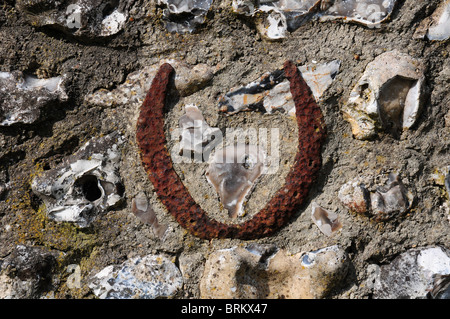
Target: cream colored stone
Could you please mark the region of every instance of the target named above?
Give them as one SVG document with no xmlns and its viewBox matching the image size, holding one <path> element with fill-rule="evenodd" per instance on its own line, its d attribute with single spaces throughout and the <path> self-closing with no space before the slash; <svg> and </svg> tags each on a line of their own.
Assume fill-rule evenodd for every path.
<svg viewBox="0 0 450 319">
<path fill-rule="evenodd" d="M 292 255 L 282 249 L 274 249 L 270 251 L 263 246 L 256 245 L 256 247 L 235 247 L 230 249 L 220 250 L 213 253 L 206 262 L 204 273 L 200 285 L 201 298 L 210 299 L 228 299 L 232 298 L 243 299 L 250 299 L 254 298 L 263 299 L 310 299 L 323 298 L 344 279 L 348 268 L 348 259 L 344 251 L 337 246 L 329 247 L 305 254 L 301 253 Z"/>
</svg>

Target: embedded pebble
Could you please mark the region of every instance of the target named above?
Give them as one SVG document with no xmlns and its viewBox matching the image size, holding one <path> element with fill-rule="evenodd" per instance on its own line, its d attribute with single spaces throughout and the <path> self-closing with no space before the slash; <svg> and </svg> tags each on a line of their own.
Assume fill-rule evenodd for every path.
<svg viewBox="0 0 450 319">
<path fill-rule="evenodd" d="M 219 110 L 227 114 L 234 114 L 241 111 L 255 110 L 270 113 L 277 111 L 295 116 L 295 105 L 291 95 L 289 82 L 286 78 L 282 69 L 279 69 L 272 72 L 265 73 L 257 80 L 246 85 L 246 86 L 234 89 L 222 96 L 219 100 Z M 300 66 L 299 69 L 304 79 L 310 88 L 316 100 L 319 101 L 322 95 L 332 83 L 339 71 L 340 65 L 339 59 L 324 63 L 312 63 Z"/>
<path fill-rule="evenodd" d="M 354 137 L 361 140 L 371 139 L 377 136 L 378 130 L 383 129 L 397 136 L 404 130 L 410 129 L 415 123 L 418 118 L 423 102 L 423 94 L 425 81 L 424 72 L 424 66 L 422 62 L 398 51 L 394 50 L 382 54 L 368 64 L 364 73 L 350 94 L 349 98 L 342 111 L 345 119 L 350 123 Z"/>
<path fill-rule="evenodd" d="M 243 87 L 231 90 L 219 99 L 219 111 L 229 114 L 233 114 L 241 111 L 254 110 L 262 110 L 271 113 L 273 109 L 281 109 L 285 111 L 296 109 L 290 93 L 290 87 L 282 69 L 279 69 L 273 72 L 266 73 L 260 77 L 257 81 L 252 82 Z M 270 104 L 265 103 L 266 96 Z"/>
<path fill-rule="evenodd" d="M 216 251 L 210 255 L 206 262 L 205 268 L 200 285 L 201 298 L 210 299 L 228 298 L 249 299 L 255 298 L 262 299 L 300 299 L 323 298 L 342 283 L 347 274 L 349 266 L 349 260 L 345 252 L 337 246 L 333 246 L 302 254 L 291 255 L 287 251 L 268 245 L 250 244 L 246 248 L 238 247 Z"/>
<path fill-rule="evenodd" d="M 435 41 L 442 41 L 446 40 L 450 38 L 450 0 L 446 0 L 441 2 L 441 3 L 432 15 L 423 20 L 422 22 L 416 30 L 415 35 L 414 33 L 415 38 L 420 38 Z"/>
<path fill-rule="evenodd" d="M 314 9 L 320 4 L 321 0 L 289 1 L 264 1 L 242 0 L 233 0 L 232 7 L 236 13 L 245 15 L 255 17 L 257 29 L 263 37 L 269 40 L 275 40 L 282 39 L 286 37 L 287 32 L 293 32 L 303 24 L 309 20 L 314 12 Z"/>
<path fill-rule="evenodd" d="M 17 245 L 11 254 L 0 262 L 0 299 L 24 299 L 37 298 L 48 289 L 51 289 L 53 278 L 53 272 L 57 264 L 56 257 L 58 255 L 41 247 L 33 246 Z"/>
<path fill-rule="evenodd" d="M 348 182 L 341 187 L 338 193 L 338 198 L 349 210 L 360 214 L 364 214 L 368 212 L 370 208 L 370 192 L 366 188 L 364 184 L 357 179 Z"/>
<path fill-rule="evenodd" d="M 338 198 L 349 210 L 357 213 L 374 217 L 376 221 L 385 221 L 403 215 L 411 208 L 415 198 L 414 194 L 405 187 L 398 174 L 390 173 L 386 185 L 377 187 L 375 191 L 371 192 L 357 179 L 348 182 L 341 187 L 338 194 Z"/>
<path fill-rule="evenodd" d="M 341 64 L 341 60 L 334 60 L 327 62 L 323 63 L 319 63 L 314 61 L 310 63 L 300 66 L 299 69 L 304 79 L 307 83 L 311 90 L 316 101 L 320 101 L 323 94 L 331 85 L 334 80 L 339 72 Z"/>
<path fill-rule="evenodd" d="M 74 222 L 80 227 L 86 227 L 102 213 L 116 206 L 123 198 L 124 192 L 120 176 L 118 171 L 121 154 L 120 148 L 124 141 L 117 132 L 106 136 L 98 138 L 93 138 L 72 155 L 64 159 L 62 163 L 56 167 L 38 174 L 33 180 L 31 186 L 33 192 L 44 201 L 48 218 L 58 221 Z"/>
<path fill-rule="evenodd" d="M 141 192 L 135 196 L 132 201 L 132 211 L 135 216 L 142 222 L 151 226 L 155 234 L 158 238 L 162 239 L 168 227 L 167 225 L 163 225 L 159 223 L 155 212 L 149 203 L 146 195 L 142 192 Z"/>
<path fill-rule="evenodd" d="M 128 6 L 130 1 L 128 0 L 115 1 L 111 0 L 107 1 L 93 0 L 81 0 L 71 1 L 62 5 L 55 1 L 39 0 L 35 1 L 17 0 L 17 8 L 23 12 L 31 25 L 40 27 L 44 26 L 48 26 L 76 37 L 96 38 L 114 35 L 122 30 L 128 18 L 128 13 L 124 8 Z"/>
<path fill-rule="evenodd" d="M 208 125 L 203 116 L 203 115 L 196 105 L 189 104 L 185 106 L 185 114 L 179 118 L 179 125 L 181 130 L 180 134 L 181 140 L 179 144 L 179 155 L 186 157 L 190 159 L 193 155 L 195 161 L 200 163 L 204 161 L 208 162 L 210 154 L 217 145 L 221 142 L 223 138 L 221 130 L 218 128 L 213 128 Z"/>
<path fill-rule="evenodd" d="M 192 33 L 200 25 L 204 23 L 208 11 L 213 1 L 214 0 L 158 0 L 158 4 L 166 6 L 163 12 L 166 28 L 169 32 L 186 33 Z"/>
<path fill-rule="evenodd" d="M 438 297 L 442 294 L 445 298 L 447 284 L 443 277 L 450 274 L 450 250 L 437 246 L 435 247 L 428 247 L 411 249 L 400 255 L 387 265 L 382 265 L 374 284 L 374 298 L 379 299 L 402 299 L 406 298 L 411 299 L 420 299 L 427 298 L 430 292 L 434 291 L 434 297 Z"/>
<path fill-rule="evenodd" d="M 173 297 L 183 287 L 183 279 L 180 271 L 174 263 L 166 257 L 162 255 L 149 255 L 142 257 L 138 257 L 132 258 L 119 265 L 109 265 L 89 279 L 89 287 L 98 298 L 103 299 L 147 299 L 166 298 Z"/>
<path fill-rule="evenodd" d="M 169 63 L 176 69 L 175 82 L 175 86 L 181 96 L 187 96 L 206 86 L 213 76 L 212 69 L 206 65 L 200 64 L 194 66 L 190 66 L 182 62 L 174 60 L 162 60 L 158 64 L 147 66 L 140 70 L 130 73 L 127 77 L 125 82 L 111 91 L 105 89 L 101 89 L 85 97 L 86 104 L 97 105 L 107 107 L 122 105 L 141 106 L 150 87 L 153 79 L 162 63 Z"/>
<path fill-rule="evenodd" d="M 339 20 L 345 22 L 351 22 L 364 25 L 369 28 L 379 28 L 381 23 L 385 22 L 390 16 L 393 10 L 397 0 L 367 0 L 363 1 L 353 0 L 335 0 L 333 1 L 321 1 L 324 2 L 331 2 L 333 3 L 320 14 L 320 21 Z"/>
<path fill-rule="evenodd" d="M 37 122 L 40 118 L 41 114 L 41 110 L 45 107 L 50 106 L 54 107 L 55 102 L 60 103 L 67 101 L 68 97 L 64 87 L 65 76 L 43 79 L 39 79 L 34 76 L 25 74 L 18 71 L 12 72 L 0 72 L 0 126 L 9 126 L 16 123 L 20 123 L 29 124 Z"/>
<path fill-rule="evenodd" d="M 313 221 L 323 234 L 329 237 L 342 228 L 342 224 L 339 220 L 337 213 L 330 212 L 319 206 L 317 203 L 313 202 L 312 205 L 311 217 Z"/>
<path fill-rule="evenodd" d="M 354 0 L 335 0 L 331 1 L 321 0 L 305 0 L 301 1 L 289 0 L 260 1 L 248 0 L 233 0 L 232 7 L 236 13 L 254 17 L 257 28 L 261 35 L 268 40 L 277 40 L 285 38 L 287 33 L 297 30 L 300 26 L 313 19 L 317 19 L 320 21 L 327 21 L 334 20 L 355 23 L 371 28 L 377 28 L 390 17 L 397 0 L 368 0 L 364 1 Z"/>
<path fill-rule="evenodd" d="M 388 180 L 386 186 L 380 186 L 374 193 L 370 193 L 372 213 L 377 220 L 386 220 L 404 213 L 410 209 L 414 200 L 414 195 L 409 191 L 405 187 L 397 174 L 391 173 Z"/>
<path fill-rule="evenodd" d="M 236 144 L 238 145 L 231 145 L 216 151 L 210 163 L 206 173 L 207 181 L 211 183 L 219 195 L 221 202 L 228 211 L 229 217 L 234 218 L 244 215 L 244 211 L 242 206 L 245 199 L 252 190 L 254 185 L 258 179 L 264 172 L 264 153 L 259 147 L 252 145 Z"/>
</svg>

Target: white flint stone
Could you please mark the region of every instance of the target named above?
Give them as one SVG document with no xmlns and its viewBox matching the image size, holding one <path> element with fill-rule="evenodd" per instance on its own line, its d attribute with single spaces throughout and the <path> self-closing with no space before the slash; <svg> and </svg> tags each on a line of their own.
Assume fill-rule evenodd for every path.
<svg viewBox="0 0 450 319">
<path fill-rule="evenodd" d="M 444 41 L 450 38 L 450 0 L 446 0 L 441 2 L 441 3 L 434 13 L 429 17 L 422 21 L 415 33 L 415 38 L 422 38 L 434 41 Z"/>
<path fill-rule="evenodd" d="M 421 250 L 417 258 L 417 263 L 424 273 L 426 278 L 431 279 L 433 274 L 450 274 L 450 256 L 442 248 L 438 247 L 434 247 L 422 250 Z"/>
<path fill-rule="evenodd" d="M 88 104 L 109 107 L 120 105 L 125 105 L 135 107 L 140 106 L 143 102 L 152 82 L 154 77 L 162 64 L 167 63 L 171 64 L 174 68 L 176 73 L 174 81 L 175 85 L 181 96 L 186 96 L 191 94 L 205 86 L 213 78 L 213 72 L 207 65 L 201 64 L 190 66 L 178 60 L 162 60 L 161 62 L 150 66 L 147 66 L 128 75 L 125 82 L 112 91 L 102 89 L 86 96 L 85 100 Z"/>
<path fill-rule="evenodd" d="M 217 144 L 221 142 L 222 138 L 222 134 L 219 128 L 213 128 L 208 125 L 198 107 L 192 104 L 185 105 L 185 114 L 179 118 L 179 125 L 181 130 L 180 155 L 191 158 L 192 152 L 200 162 L 209 160 L 209 154 Z"/>
<path fill-rule="evenodd" d="M 86 37 L 91 38 L 107 37 L 116 34 L 122 30 L 128 17 L 128 13 L 123 8 L 129 6 L 129 0 L 122 0 L 118 1 L 114 0 L 103 1 L 99 0 L 71 0 L 61 4 L 57 1 L 50 2 L 50 1 L 39 0 L 33 1 L 17 0 L 17 8 L 25 13 L 25 16 L 32 25 L 37 26 L 48 26 L 80 38 Z M 45 2 L 40 6 L 40 2 Z"/>
<path fill-rule="evenodd" d="M 345 252 L 337 245 L 322 248 L 314 251 L 308 252 L 302 255 L 301 261 L 301 265 L 307 268 L 317 267 L 317 264 L 321 262 L 323 256 L 328 256 L 326 263 L 330 265 L 328 266 L 335 267 L 332 265 L 338 265 L 347 258 Z"/>
<path fill-rule="evenodd" d="M 256 110 L 262 110 L 270 114 L 276 111 L 281 111 L 289 115 L 295 116 L 295 105 L 290 90 L 290 82 L 285 78 L 282 70 L 277 70 L 270 73 L 266 73 L 257 80 L 246 85 L 246 86 L 234 89 L 222 96 L 219 102 L 219 107 L 221 111 L 229 114 L 233 114 L 241 111 Z M 316 101 L 320 101 L 323 94 L 330 86 L 334 80 L 339 70 L 341 61 L 337 60 L 324 63 L 313 62 L 299 67 L 299 71 L 310 88 Z"/>
<path fill-rule="evenodd" d="M 360 24 L 370 28 L 374 28 L 379 27 L 381 23 L 387 20 L 391 14 L 397 0 L 337 0 L 331 1 L 309 0 L 269 0 L 265 1 L 247 0 L 233 0 L 232 7 L 235 12 L 249 16 L 257 16 L 257 28 L 263 37 L 270 40 L 278 40 L 286 37 L 287 31 L 292 32 L 299 28 L 304 23 L 312 19 L 319 19 L 319 21 L 339 20 L 345 22 L 351 22 Z"/>
<path fill-rule="evenodd" d="M 382 54 L 368 64 L 364 73 L 351 93 L 347 102 L 343 109 L 344 117 L 351 125 L 354 138 L 365 140 L 376 136 L 378 129 L 383 128 L 390 130 L 395 134 L 399 134 L 403 130 L 410 129 L 416 122 L 423 103 L 423 93 L 425 81 L 424 72 L 424 66 L 420 61 L 400 52 L 394 50 Z"/>
<path fill-rule="evenodd" d="M 331 6 L 319 15 L 320 17 L 320 21 L 337 20 L 341 20 L 345 22 L 353 22 L 364 25 L 370 28 L 375 28 L 379 27 L 381 23 L 387 20 L 391 14 L 393 10 L 397 0 L 366 0 L 362 1 L 358 0 L 335 0 Z"/>
<path fill-rule="evenodd" d="M 0 72 L 0 126 L 8 126 L 17 123 L 31 124 L 37 121 L 40 117 L 42 108 L 55 101 L 62 102 L 66 102 L 68 98 L 63 84 L 65 80 L 64 76 L 50 78 L 48 79 L 39 79 L 34 76 L 24 74 L 18 71 L 12 72 Z"/>
<path fill-rule="evenodd" d="M 263 37 L 267 39 L 274 40 L 282 39 L 286 37 L 287 29 L 288 29 L 287 24 L 286 17 L 281 13 L 275 10 L 268 10 L 266 13 L 265 10 L 260 10 L 262 11 L 261 15 L 266 16 L 258 22 L 256 26 L 258 30 Z"/>
<path fill-rule="evenodd" d="M 131 258 L 120 265 L 111 265 L 106 267 L 98 273 L 90 278 L 89 286 L 97 297 L 101 299 L 147 299 L 166 298 L 174 296 L 183 286 L 183 279 L 180 271 L 173 262 L 163 255 L 146 255 L 148 256 Z"/>
<path fill-rule="evenodd" d="M 166 9 L 163 11 L 163 15 L 166 21 L 166 27 L 169 32 L 186 33 L 194 31 L 198 25 L 204 23 L 207 13 L 211 5 L 213 0 L 158 0 L 158 4 L 165 5 Z"/>
<path fill-rule="evenodd" d="M 113 35 L 119 32 L 123 27 L 126 21 L 127 17 L 124 13 L 120 12 L 116 9 L 110 15 L 106 16 L 102 22 L 102 26 L 100 34 L 100 36 L 108 36 Z"/>
<path fill-rule="evenodd" d="M 254 16 L 258 14 L 264 18 L 257 20 L 257 28 L 263 37 L 270 40 L 278 40 L 286 37 L 287 31 L 293 31 L 299 27 L 306 19 L 308 14 L 312 13 L 313 9 L 320 3 L 320 0 L 312 0 L 296 1 L 292 0 L 270 1 L 240 0 L 233 0 L 232 7 L 235 12 L 249 16 Z"/>
<path fill-rule="evenodd" d="M 435 279 L 440 276 L 446 276 L 450 275 L 450 253 L 447 249 L 438 246 L 432 247 L 419 248 L 411 249 L 400 255 L 389 264 L 381 266 L 380 272 L 376 278 L 374 286 L 374 298 L 379 299 L 389 299 L 408 298 L 412 299 L 421 298 L 427 298 L 429 292 L 433 290 Z"/>
<path fill-rule="evenodd" d="M 415 198 L 414 194 L 405 187 L 398 174 L 390 173 L 386 185 L 382 186 L 378 186 L 374 192 L 369 192 L 364 185 L 357 179 L 350 181 L 343 185 L 339 191 L 338 196 L 339 200 L 351 211 L 361 214 L 366 214 L 374 217 L 378 221 L 388 220 L 394 217 L 400 216 L 406 212 L 411 208 Z"/>
<path fill-rule="evenodd" d="M 340 189 L 338 193 L 338 197 L 341 202 L 351 211 L 362 214 L 368 213 L 370 206 L 370 193 L 365 187 L 363 183 L 357 179 L 355 179 L 344 184 Z"/>
<path fill-rule="evenodd" d="M 299 69 L 304 79 L 307 83 L 311 90 L 316 100 L 319 101 L 324 92 L 330 87 L 336 76 L 339 71 L 340 67 L 341 61 L 337 60 L 333 60 L 329 62 L 321 63 L 314 62 L 300 66 Z"/>
<path fill-rule="evenodd" d="M 116 132 L 104 137 L 92 139 L 73 155 L 67 158 L 56 168 L 43 172 L 33 179 L 31 187 L 34 193 L 44 201 L 48 217 L 57 221 L 75 222 L 79 227 L 87 227 L 101 213 L 116 206 L 124 198 L 121 189 L 121 180 L 118 172 L 121 152 L 120 147 L 124 141 Z"/>
</svg>

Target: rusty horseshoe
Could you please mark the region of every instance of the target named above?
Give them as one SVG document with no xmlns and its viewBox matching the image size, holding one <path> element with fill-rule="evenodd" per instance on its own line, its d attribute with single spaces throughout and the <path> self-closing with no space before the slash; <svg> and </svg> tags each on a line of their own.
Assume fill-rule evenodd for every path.
<svg viewBox="0 0 450 319">
<path fill-rule="evenodd" d="M 171 157 L 166 145 L 166 141 L 164 129 L 164 108 L 170 80 L 174 70 L 172 66 L 166 63 L 161 66 L 154 79 L 141 108 L 136 129 L 136 138 L 143 166 L 159 198 L 180 225 L 196 236 L 203 239 L 222 238 L 232 238 L 248 240 L 269 236 L 286 224 L 306 198 L 311 186 L 315 181 L 322 164 L 321 153 L 321 147 L 326 135 L 326 129 L 322 113 L 313 96 L 309 87 L 304 80 L 296 65 L 290 61 L 285 61 L 284 66 L 284 73 L 290 84 L 290 90 L 295 104 L 298 129 L 298 148 L 294 163 L 283 184 L 264 208 L 247 221 L 240 224 L 225 224 L 209 217 L 207 213 L 196 203 L 174 170 Z"/>
</svg>

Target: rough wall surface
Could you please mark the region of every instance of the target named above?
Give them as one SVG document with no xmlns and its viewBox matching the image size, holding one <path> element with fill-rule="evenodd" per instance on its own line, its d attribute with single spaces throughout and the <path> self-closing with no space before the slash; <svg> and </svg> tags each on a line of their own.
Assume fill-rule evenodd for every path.
<svg viewBox="0 0 450 319">
<path fill-rule="evenodd" d="M 0 298 L 99 298 L 103 296 L 191 298 L 213 298 L 222 296 L 202 287 L 217 270 L 224 277 L 223 296 L 232 297 L 284 298 L 286 290 L 297 297 L 314 298 L 430 297 L 448 296 L 450 260 L 450 40 L 433 41 L 416 35 L 420 25 L 437 10 L 441 1 L 398 0 L 388 18 L 375 25 L 312 18 L 275 41 L 267 38 L 258 21 L 264 14 L 253 17 L 236 13 L 231 0 L 213 1 L 209 7 L 191 33 L 172 22 L 190 15 L 167 11 L 166 1 L 143 0 L 111 1 L 61 1 L 56 4 L 46 1 L 5 0 L 0 2 L 0 121 L 8 125 L 0 124 Z M 209 162 L 173 162 L 174 169 L 197 204 L 212 218 L 224 223 L 246 222 L 266 205 L 279 190 L 294 163 L 298 145 L 298 128 L 295 119 L 285 112 L 244 111 L 229 115 L 220 110 L 220 101 L 226 93 L 260 79 L 264 74 L 281 69 L 288 59 L 299 67 L 340 60 L 339 70 L 317 101 L 325 121 L 327 136 L 321 151 L 322 165 L 305 201 L 284 226 L 269 236 L 252 240 L 230 238 L 206 240 L 193 235 L 178 224 L 159 199 L 142 165 L 136 140 L 136 125 L 143 100 L 160 65 L 170 63 L 176 71 L 165 105 L 165 130 L 168 153 L 178 146 L 177 129 L 186 104 L 197 104 L 208 125 L 224 131 L 228 128 L 278 129 L 280 138 L 278 169 L 275 174 L 265 174 L 255 184 L 244 205 L 245 213 L 238 221 L 230 219 L 205 175 Z M 416 69 L 425 79 L 420 98 L 421 107 L 411 128 L 394 132 L 384 120 L 398 116 L 396 109 L 386 103 L 375 112 L 385 112 L 376 120 L 369 112 L 354 120 L 369 119 L 376 129 L 369 139 L 356 138 L 346 110 L 350 96 L 370 63 L 382 54 L 396 50 L 420 62 Z M 338 216 L 341 228 L 329 236 L 324 234 L 311 217 L 313 203 Z M 405 288 L 387 287 L 390 276 L 404 276 L 412 264 L 418 283 L 412 293 Z M 48 215 L 46 203 L 57 203 L 70 194 L 63 221 Z M 121 144 L 103 146 L 92 143 L 111 134 L 120 134 Z M 73 171 L 73 181 L 62 187 L 60 171 Z M 67 160 L 90 144 L 87 158 L 78 158 L 76 163 Z M 137 209 L 133 201 L 142 192 L 149 201 Z M 105 275 L 120 272 L 122 282 L 111 283 Z M 388 99 L 386 91 L 396 91 L 382 84 L 379 100 Z M 345 260 L 345 267 L 328 267 L 325 277 L 321 269 L 330 263 L 341 263 Z M 310 279 L 295 283 L 296 273 L 307 273 Z M 81 216 L 90 223 L 82 227 L 73 221 Z M 131 294 L 110 290 L 133 286 Z M 416 78 L 407 78 L 407 89 L 414 87 Z M 133 260 L 151 260 L 150 268 L 142 261 L 138 266 Z M 54 180 L 43 181 L 42 176 L 54 176 Z M 83 208 L 79 204 L 78 197 L 83 197 Z M 403 77 L 392 77 L 394 83 Z M 377 291 L 382 283 L 384 293 Z M 213 268 L 216 259 L 221 265 Z"/>
</svg>

